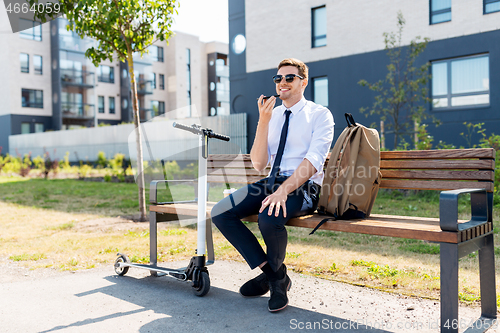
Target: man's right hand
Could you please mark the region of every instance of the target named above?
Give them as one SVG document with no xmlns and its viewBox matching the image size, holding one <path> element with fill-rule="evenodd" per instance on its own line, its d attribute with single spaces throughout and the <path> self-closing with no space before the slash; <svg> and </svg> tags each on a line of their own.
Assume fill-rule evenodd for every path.
<svg viewBox="0 0 500 333">
<path fill-rule="evenodd" d="M 259 116 L 259 121 L 264 121 L 267 123 L 270 121 L 272 114 L 276 101 L 276 97 L 272 96 L 264 101 L 264 95 L 261 95 L 258 100 Z"/>
<path fill-rule="evenodd" d="M 268 135 L 268 129 L 274 107 L 276 100 L 277 99 L 273 96 L 268 99 L 264 100 L 265 95 L 261 95 L 258 100 L 259 118 L 254 143 L 251 150 L 250 154 L 253 166 L 257 171 L 262 172 L 267 165 L 268 161 L 268 145 L 267 141 Z"/>
</svg>

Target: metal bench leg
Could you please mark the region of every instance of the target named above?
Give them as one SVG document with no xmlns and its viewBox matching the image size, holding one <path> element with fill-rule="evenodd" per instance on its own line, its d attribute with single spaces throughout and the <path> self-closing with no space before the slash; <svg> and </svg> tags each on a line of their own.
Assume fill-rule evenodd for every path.
<svg viewBox="0 0 500 333">
<path fill-rule="evenodd" d="M 458 333 L 459 326 L 458 315 L 458 307 L 459 303 L 458 294 L 458 245 L 456 244 L 440 243 L 440 266 L 441 306 L 441 332 L 451 332 Z"/>
<path fill-rule="evenodd" d="M 150 226 L 150 265 L 153 266 L 157 266 L 157 227 L 156 212 L 150 212 L 149 216 Z M 157 276 L 157 272 L 155 271 L 150 271 L 152 276 Z"/>
<path fill-rule="evenodd" d="M 495 271 L 494 250 L 493 233 L 484 237 L 484 245 L 479 251 L 479 260 L 480 282 L 481 301 L 482 317 L 491 318 L 496 318 L 497 309 L 496 298 Z"/>
</svg>

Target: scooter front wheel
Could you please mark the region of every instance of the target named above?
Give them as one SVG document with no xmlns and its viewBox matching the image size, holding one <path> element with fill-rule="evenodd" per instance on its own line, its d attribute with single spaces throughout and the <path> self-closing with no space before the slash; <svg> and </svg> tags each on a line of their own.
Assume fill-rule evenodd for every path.
<svg viewBox="0 0 500 333">
<path fill-rule="evenodd" d="M 193 291 L 196 296 L 201 297 L 205 296 L 209 291 L 210 289 L 210 280 L 208 272 L 204 271 L 201 271 L 199 275 L 199 279 L 197 282 L 197 287 L 193 287 Z"/>
</svg>

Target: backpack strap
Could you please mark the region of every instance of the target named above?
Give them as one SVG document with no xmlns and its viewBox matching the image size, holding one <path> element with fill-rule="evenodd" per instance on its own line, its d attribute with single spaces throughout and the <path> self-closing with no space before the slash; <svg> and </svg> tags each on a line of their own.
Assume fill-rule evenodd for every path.
<svg viewBox="0 0 500 333">
<path fill-rule="evenodd" d="M 349 206 L 355 207 L 354 208 L 350 208 L 343 214 L 339 217 L 336 212 L 332 217 L 330 217 L 326 218 L 320 221 L 318 224 L 309 235 L 311 235 L 315 233 L 315 231 L 325 223 L 329 221 L 343 220 L 356 219 L 362 219 L 366 217 L 366 214 L 359 210 L 357 206 L 349 202 Z M 328 214 L 324 208 L 325 207 L 319 207 L 324 209 L 320 213 L 319 209 L 318 211 L 321 215 Z"/>
<path fill-rule="evenodd" d="M 352 114 L 348 113 L 343 114 L 345 115 L 346 120 L 348 127 L 352 127 L 357 126 L 356 122 L 355 122 L 353 117 Z"/>
<path fill-rule="evenodd" d="M 337 214 L 333 214 L 335 215 L 332 217 L 326 218 L 319 222 L 318 224 L 309 235 L 310 235 L 314 234 L 317 229 L 322 226 L 325 222 L 329 221 L 333 221 L 337 220 Z"/>
</svg>

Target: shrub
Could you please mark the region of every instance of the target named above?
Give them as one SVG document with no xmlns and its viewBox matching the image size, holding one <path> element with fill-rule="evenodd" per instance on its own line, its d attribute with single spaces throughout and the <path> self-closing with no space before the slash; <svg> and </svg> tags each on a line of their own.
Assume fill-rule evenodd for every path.
<svg viewBox="0 0 500 333">
<path fill-rule="evenodd" d="M 79 174 L 80 178 L 85 178 L 91 172 L 92 168 L 92 167 L 86 164 L 82 164 L 79 169 Z"/>
<path fill-rule="evenodd" d="M 107 160 L 104 152 L 103 151 L 99 151 L 98 153 L 97 162 L 98 167 L 105 168 L 108 166 L 108 160 Z"/>
<path fill-rule="evenodd" d="M 42 172 L 45 176 L 45 179 L 48 179 L 48 175 L 52 170 L 53 174 L 57 174 L 59 164 L 57 159 L 52 160 L 49 153 L 45 151 L 44 156 L 44 162 Z M 54 156 L 56 151 L 57 150 L 54 150 Z"/>
<path fill-rule="evenodd" d="M 63 160 L 59 161 L 59 168 L 63 169 L 63 170 L 67 171 L 71 170 L 71 166 L 69 160 L 69 152 L 66 152 L 65 156 L 64 156 Z"/>
<path fill-rule="evenodd" d="M 32 162 L 31 159 L 31 153 L 29 154 L 25 154 L 24 158 L 18 157 L 20 161 L 20 170 L 19 174 L 23 177 L 24 177 L 28 176 L 31 169 Z"/>
</svg>

